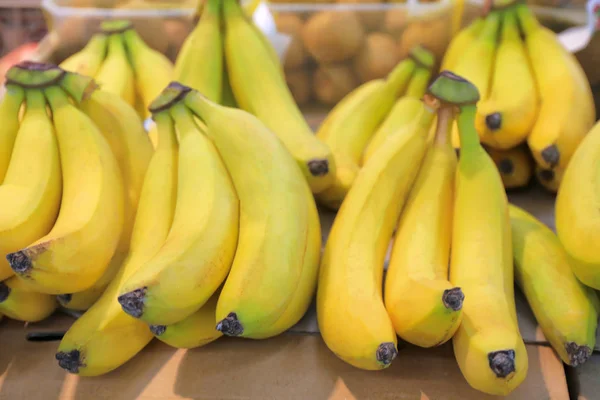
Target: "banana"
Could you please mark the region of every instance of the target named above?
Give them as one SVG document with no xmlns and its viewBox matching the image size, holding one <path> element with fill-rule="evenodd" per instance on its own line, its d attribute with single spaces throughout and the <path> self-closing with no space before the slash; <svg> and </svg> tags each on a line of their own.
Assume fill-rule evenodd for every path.
<svg viewBox="0 0 600 400">
<path fill-rule="evenodd" d="M 83 75 L 92 77 L 96 75 L 100 69 L 102 64 L 104 61 L 107 54 L 108 44 L 108 39 L 106 35 L 102 34 L 95 34 L 92 37 L 83 49 L 67 58 L 59 65 L 63 70 Z"/>
<path fill-rule="evenodd" d="M 505 189 L 512 189 L 524 187 L 528 185 L 533 175 L 533 162 L 527 148 L 523 146 L 519 146 L 505 151 L 497 150 L 490 148 L 486 149 L 499 171 Z"/>
<path fill-rule="evenodd" d="M 398 100 L 385 118 L 382 124 L 377 129 L 362 155 L 362 165 L 365 165 L 368 160 L 378 149 L 388 136 L 405 126 L 410 124 L 416 120 L 423 107 L 421 99 L 424 94 L 431 77 L 431 69 L 425 68 L 417 68 L 407 88 L 405 96 Z"/>
<path fill-rule="evenodd" d="M 239 218 L 239 202 L 229 175 L 217 151 L 211 141 L 202 134 L 191 113 L 182 102 L 170 108 L 179 136 L 178 195 L 174 221 L 165 243 L 158 253 L 124 283 L 118 299 L 125 312 L 149 324 L 158 325 L 171 325 L 186 318 L 195 312 L 208 300 L 224 281 L 230 269 L 237 246 Z"/>
<path fill-rule="evenodd" d="M 385 254 L 405 199 L 416 176 L 427 146 L 427 140 L 433 109 L 427 108 L 410 134 L 389 136 L 373 158 L 359 173 L 336 217 L 327 242 L 321 265 L 317 297 L 317 312 L 319 327 L 324 340 L 333 353 L 343 360 L 356 367 L 369 370 L 376 370 L 388 367 L 397 355 L 395 331 L 382 299 L 382 283 Z"/>
<path fill-rule="evenodd" d="M 26 322 L 36 322 L 44 320 L 52 314 L 57 307 L 55 297 L 50 295 L 36 292 L 29 289 L 27 284 L 18 277 L 13 277 L 0 283 L 0 313 L 10 318 Z"/>
<path fill-rule="evenodd" d="M 207 133 L 216 145 L 230 174 L 240 200 L 240 222 L 238 247 L 229 276 L 226 281 L 218 301 L 216 317 L 219 322 L 216 328 L 226 335 L 250 338 L 262 338 L 272 335 L 301 318 L 312 299 L 315 287 L 321 246 L 320 226 L 314 201 L 307 185 L 295 163 L 283 145 L 258 119 L 243 111 L 220 106 L 211 102 L 193 90 L 185 98 L 186 105 L 207 124 Z"/>
<path fill-rule="evenodd" d="M 222 0 L 209 0 L 203 9 L 198 23 L 183 44 L 176 60 L 174 76 L 175 81 L 199 91 L 213 102 L 221 103 L 223 96 L 223 85 L 226 72 L 223 65 L 223 40 L 221 32 L 221 12 Z"/>
<path fill-rule="evenodd" d="M 598 325 L 598 313 L 594 304 L 598 299 L 596 293 L 589 290 L 577 279 L 572 270 L 568 256 L 556 235 L 545 225 L 523 210 L 511 205 L 509 209 L 511 222 L 516 281 L 525 295 L 544 334 L 565 364 L 575 367 L 584 363 L 591 356 L 596 340 L 596 329 Z"/>
<path fill-rule="evenodd" d="M 6 173 L 8 169 L 12 154 L 20 123 L 20 112 L 24 99 L 24 93 L 23 89 L 16 85 L 8 83 L 5 87 L 6 91 L 3 99 L 0 105 L 0 119 L 3 125 L 0 131 L 0 184 L 4 181 Z"/>
<path fill-rule="evenodd" d="M 456 154 L 450 143 L 449 134 L 454 119 L 452 108 L 445 107 L 438 112 L 438 123 L 433 145 L 428 151 L 403 209 L 398 225 L 386 277 L 385 288 L 385 305 L 397 334 L 406 341 L 422 347 L 433 347 L 446 342 L 454 335 L 462 319 L 462 306 L 464 295 L 460 288 L 453 287 L 448 280 L 448 270 L 451 243 L 454 184 L 454 177 L 456 173 Z"/>
<path fill-rule="evenodd" d="M 264 39 L 256 33 L 256 29 L 244 14 L 237 0 L 224 0 L 224 14 L 226 29 L 224 47 L 230 83 L 239 106 L 259 118 L 272 132 L 276 134 L 294 158 L 300 167 L 314 193 L 322 192 L 332 184 L 335 177 L 335 162 L 329 148 L 315 137 L 295 102 L 284 79 L 281 68 L 272 61 Z"/>
<path fill-rule="evenodd" d="M 223 82 L 221 94 L 222 93 L 220 104 L 224 106 L 234 108 L 239 108 L 231 87 L 227 73 L 227 69 L 225 65 L 222 77 Z M 207 96 L 209 99 L 211 98 Z"/>
<path fill-rule="evenodd" d="M 51 230 L 59 212 L 62 188 L 61 172 L 59 151 L 51 119 L 47 113 L 44 95 L 40 90 L 30 89 L 26 92 L 26 110 L 15 141 L 11 160 L 3 183 L 0 187 L 0 202 L 3 206 L 0 216 L 0 279 L 5 280 L 14 274 L 5 256 L 26 246 L 45 235 Z"/>
<path fill-rule="evenodd" d="M 443 72 L 431 86 L 430 91 L 444 103 L 459 105 L 458 124 L 461 139 L 460 158 L 456 175 L 450 275 L 450 282 L 464 291 L 463 320 L 453 339 L 454 353 L 463 376 L 473 388 L 489 394 L 506 396 L 516 388 L 526 377 L 528 366 L 527 352 L 517 324 L 513 287 L 512 251 L 507 199 L 500 176 L 493 161 L 481 146 L 474 122 L 479 95 L 475 85 L 449 72 Z"/>
<path fill-rule="evenodd" d="M 597 164 L 600 159 L 600 123 L 597 123 L 584 139 L 576 151 L 564 173 L 559 189 L 555 207 L 556 229 L 559 237 L 565 249 L 572 259 L 571 266 L 576 276 L 582 283 L 600 291 L 600 258 L 594 246 L 600 246 L 600 227 L 597 223 L 599 211 L 597 206 L 599 197 Z"/>
<path fill-rule="evenodd" d="M 526 140 L 536 121 L 539 107 L 539 102 L 536 85 L 525 46 L 521 38 L 517 17 L 514 10 L 507 10 L 503 17 L 501 38 L 495 61 L 490 94 L 478 104 L 478 111 L 476 117 L 475 125 L 483 143 L 496 149 L 509 149 L 518 145 Z M 515 84 L 506 85 L 509 81 Z"/>
<path fill-rule="evenodd" d="M 566 168 L 571 157 L 582 140 L 592 127 L 595 121 L 595 106 L 589 83 L 575 56 L 565 50 L 554 33 L 540 24 L 526 5 L 517 5 L 519 21 L 525 33 L 525 41 L 530 60 L 539 89 L 541 103 L 538 117 L 528 138 L 528 144 L 538 165 L 544 168 Z"/>
<path fill-rule="evenodd" d="M 124 99 L 130 106 L 134 107 L 136 102 L 136 95 L 133 71 L 129 63 L 125 48 L 125 44 L 121 33 L 113 33 L 108 36 L 108 52 L 106 58 L 94 78 L 101 88 L 101 89 L 117 95 Z M 149 67 L 148 70 L 153 70 Z"/>
<path fill-rule="evenodd" d="M 224 335 L 215 328 L 215 317 L 219 291 L 217 291 L 201 308 L 191 315 L 181 321 L 171 325 L 150 325 L 150 329 L 156 338 L 172 347 L 189 349 L 203 346 L 212 342 Z"/>
<path fill-rule="evenodd" d="M 545 189 L 551 193 L 557 193 L 561 184 L 564 174 L 565 170 L 561 168 L 548 169 L 535 165 L 535 175 L 537 180 Z"/>
<path fill-rule="evenodd" d="M 72 105 L 69 98 L 59 87 L 53 86 L 44 90 L 52 111 L 59 148 L 62 167 L 63 191 L 58 219 L 48 234 L 21 250 L 8 254 L 7 258 L 13 270 L 35 290 L 50 294 L 74 293 L 91 287 L 104 273 L 117 246 L 122 229 L 124 201 L 123 184 L 118 165 L 107 142 L 89 117 Z"/>
<path fill-rule="evenodd" d="M 120 271 L 98 301 L 73 324 L 60 343 L 56 357 L 60 366 L 70 372 L 84 376 L 94 376 L 103 374 L 115 369 L 133 357 L 150 342 L 153 336 L 145 323 L 134 318 L 123 312 L 117 300 L 117 296 L 124 281 L 146 263 L 160 248 L 166 239 L 172 223 L 175 209 L 177 184 L 178 147 L 174 125 L 168 113 L 164 112 L 154 116 L 159 128 L 159 138 L 158 147 L 151 159 L 143 185 L 131 241 L 130 252 Z"/>
<path fill-rule="evenodd" d="M 480 34 L 483 28 L 485 20 L 484 18 L 478 17 L 467 27 L 461 30 L 451 41 L 445 53 L 442 63 L 441 70 L 452 70 L 467 51 Z"/>
<path fill-rule="evenodd" d="M 478 36 L 474 38 L 468 46 L 464 49 L 464 53 L 457 57 L 455 63 L 449 70 L 459 76 L 463 77 L 475 85 L 483 99 L 487 98 L 492 80 L 492 75 L 496 53 L 497 43 L 499 38 L 501 19 L 501 12 L 497 11 L 493 11 L 486 16 Z"/>
<path fill-rule="evenodd" d="M 149 47 L 142 39 L 134 29 L 128 29 L 123 34 L 123 38 L 135 80 L 136 91 L 141 99 L 141 102 L 146 110 L 145 116 L 151 116 L 147 108 L 152 102 L 157 97 L 173 78 L 174 71 L 174 67 L 170 60 L 161 53 Z"/>
</svg>

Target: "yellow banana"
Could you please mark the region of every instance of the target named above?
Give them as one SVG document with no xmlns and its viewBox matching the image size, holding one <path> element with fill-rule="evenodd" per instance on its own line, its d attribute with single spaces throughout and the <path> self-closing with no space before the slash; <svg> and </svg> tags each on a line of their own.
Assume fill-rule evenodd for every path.
<svg viewBox="0 0 600 400">
<path fill-rule="evenodd" d="M 46 109 L 46 101 L 42 91 L 30 89 L 26 91 L 26 111 L 15 142 L 11 160 L 4 181 L 0 187 L 0 203 L 2 207 L 0 213 L 0 279 L 4 280 L 13 275 L 14 273 L 5 257 L 10 253 L 19 250 L 47 234 L 55 223 L 60 205 L 62 189 L 61 171 L 59 151 L 53 126 Z"/>
<path fill-rule="evenodd" d="M 600 211 L 598 205 L 600 196 L 597 164 L 600 160 L 600 123 L 597 123 L 583 140 L 565 171 L 559 188 L 555 207 L 556 227 L 558 235 L 566 250 L 572 258 L 572 269 L 580 281 L 596 290 L 600 290 L 600 258 L 597 249 L 600 244 L 600 227 L 597 222 Z"/>
<path fill-rule="evenodd" d="M 223 97 L 223 82 L 226 72 L 223 67 L 223 40 L 221 32 L 221 12 L 222 0 L 209 0 L 203 9 L 198 23 L 183 44 L 177 58 L 175 65 L 174 80 L 200 92 L 212 101 L 220 103 Z"/>
<path fill-rule="evenodd" d="M 489 148 L 487 150 L 490 156 L 496 165 L 500 173 L 504 187 L 508 189 L 522 188 L 528 185 L 533 175 L 534 166 L 529 152 L 527 148 L 523 146 L 519 146 L 512 149 L 502 151 Z"/>
<path fill-rule="evenodd" d="M 442 63 L 441 70 L 452 70 L 467 51 L 480 34 L 483 28 L 485 19 L 478 16 L 470 25 L 459 32 L 451 41 L 445 53 Z"/>
<path fill-rule="evenodd" d="M 366 164 L 369 159 L 378 149 L 388 136 L 405 126 L 409 125 L 415 121 L 423 108 L 421 99 L 426 89 L 431 77 L 431 70 L 426 68 L 418 68 L 409 83 L 405 96 L 398 100 L 385 118 L 383 122 L 377 129 L 372 138 L 369 142 L 362 156 L 362 165 Z"/>
<path fill-rule="evenodd" d="M 150 162 L 141 194 L 128 257 L 117 275 L 98 301 L 71 326 L 60 343 L 56 357 L 60 366 L 70 372 L 84 376 L 94 376 L 103 374 L 115 369 L 133 357 L 154 338 L 147 325 L 123 312 L 117 300 L 117 296 L 124 281 L 146 263 L 162 246 L 169 232 L 173 219 L 176 199 L 177 181 L 178 148 L 174 125 L 168 113 L 164 112 L 154 116 L 159 128 L 159 145 Z"/>
<path fill-rule="evenodd" d="M 561 184 L 563 177 L 564 173 L 564 169 L 560 168 L 548 169 L 535 165 L 535 175 L 539 183 L 547 190 L 552 193 L 557 193 Z"/>
<path fill-rule="evenodd" d="M 536 121 L 539 101 L 536 84 L 534 79 L 526 49 L 521 37 L 515 10 L 508 10 L 503 14 L 501 39 L 494 64 L 494 70 L 490 92 L 488 97 L 479 102 L 475 125 L 483 143 L 497 149 L 510 149 L 525 141 Z M 507 81 L 514 84 L 507 85 Z"/>
<path fill-rule="evenodd" d="M 117 95 L 124 99 L 130 105 L 134 108 L 136 95 L 134 77 L 133 71 L 129 63 L 122 34 L 118 33 L 113 33 L 108 36 L 108 51 L 107 56 L 94 78 L 99 85 L 101 89 Z M 148 71 L 153 69 L 147 67 Z"/>
<path fill-rule="evenodd" d="M 96 75 L 100 69 L 102 64 L 104 61 L 107 54 L 108 44 L 108 37 L 104 34 L 94 34 L 83 49 L 64 60 L 60 65 L 63 70 L 76 73 L 83 75 L 92 77 Z"/>
<path fill-rule="evenodd" d="M 215 317 L 219 291 L 217 291 L 201 308 L 191 315 L 181 321 L 168 326 L 162 325 L 150 325 L 150 329 L 156 338 L 169 345 L 176 348 L 184 348 L 188 349 L 200 347 L 210 343 L 224 335 L 215 328 Z"/>
<path fill-rule="evenodd" d="M 123 34 L 123 38 L 135 80 L 136 92 L 141 98 L 141 102 L 146 110 L 145 116 L 149 116 L 150 112 L 147 109 L 152 102 L 162 91 L 168 84 L 173 79 L 174 69 L 173 65 L 169 59 L 161 53 L 149 47 L 142 39 L 134 29 L 128 29 Z"/>
<path fill-rule="evenodd" d="M 20 123 L 20 112 L 24 99 L 24 93 L 23 89 L 16 85 L 12 84 L 7 84 L 3 100 L 0 104 L 0 121 L 2 121 L 2 129 L 0 129 L 0 184 L 4 181 L 5 176 L 9 166 L 13 149 Z"/>
<path fill-rule="evenodd" d="M 63 192 L 58 219 L 49 233 L 24 249 L 6 256 L 14 271 L 36 290 L 51 294 L 73 293 L 87 289 L 97 281 L 105 271 L 115 251 L 122 230 L 124 201 L 123 184 L 118 165 L 107 142 L 89 117 L 72 105 L 69 98 L 59 87 L 53 86 L 44 90 L 52 111 L 59 147 L 63 180 Z"/>
<path fill-rule="evenodd" d="M 301 318 L 313 295 L 321 245 L 320 227 L 316 213 L 316 206 L 307 185 L 295 163 L 280 141 L 257 119 L 244 111 L 223 107 L 211 102 L 193 90 L 185 97 L 186 104 L 207 124 L 207 133 L 215 143 L 229 171 L 240 200 L 240 222 L 238 247 L 230 273 L 219 298 L 217 309 L 217 329 L 226 335 L 253 338 L 262 338 Z"/>
<path fill-rule="evenodd" d="M 125 312 L 149 324 L 158 325 L 171 325 L 186 318 L 198 310 L 213 294 L 226 278 L 231 266 L 237 246 L 239 218 L 239 202 L 229 175 L 217 151 L 211 141 L 203 135 L 190 112 L 182 102 L 171 107 L 171 111 L 179 136 L 178 195 L 174 221 L 165 243 L 155 256 L 125 282 L 118 299 Z"/>
<path fill-rule="evenodd" d="M 256 29 L 244 14 L 237 0 L 224 0 L 224 15 L 226 27 L 225 44 L 225 53 L 230 83 L 239 106 L 258 117 L 272 132 L 276 134 L 297 162 L 314 193 L 320 193 L 332 184 L 335 176 L 335 163 L 330 148 L 315 137 L 295 102 L 281 72 L 281 68 L 272 61 L 264 39 L 256 33 Z"/>
<path fill-rule="evenodd" d="M 454 287 L 449 282 L 448 273 L 452 228 L 454 177 L 456 173 L 456 154 L 450 143 L 449 133 L 454 119 L 452 108 L 444 108 L 439 111 L 438 123 L 433 145 L 428 151 L 407 200 L 399 220 L 385 282 L 385 305 L 397 334 L 406 341 L 422 347 L 433 347 L 446 342 L 454 335 L 462 319 L 462 305 L 464 296 L 460 288 Z"/>
<path fill-rule="evenodd" d="M 382 299 L 382 282 L 384 261 L 387 248 L 405 199 L 416 176 L 427 146 L 427 139 L 432 110 L 428 108 L 410 134 L 390 136 L 383 144 L 372 160 L 361 170 L 340 209 L 332 227 L 325 249 L 321 266 L 317 298 L 317 312 L 320 331 L 326 344 L 338 357 L 356 367 L 369 370 L 386 369 L 397 355 L 396 335 Z"/>
<path fill-rule="evenodd" d="M 509 207 L 512 231 L 512 238 L 515 266 L 515 279 L 525 295 L 544 334 L 565 364 L 575 367 L 584 363 L 591 356 L 596 340 L 596 329 L 598 325 L 598 313 L 594 304 L 598 299 L 596 293 L 589 290 L 577 279 L 572 270 L 568 256 L 556 235 L 548 227 L 520 208 L 511 205 Z"/>
<path fill-rule="evenodd" d="M 0 313 L 10 318 L 27 322 L 37 322 L 46 319 L 55 311 L 57 304 L 54 296 L 31 291 L 26 283 L 17 277 L 13 277 L 0 283 Z"/>
<path fill-rule="evenodd" d="M 489 394 L 506 396 L 516 388 L 526 377 L 528 366 L 527 352 L 517 324 L 513 287 L 512 251 L 507 198 L 496 166 L 480 144 L 479 137 L 474 126 L 474 121 L 479 95 L 475 85 L 451 73 L 443 72 L 430 88 L 430 92 L 445 103 L 459 105 L 458 123 L 461 141 L 460 156 L 456 178 L 450 273 L 450 282 L 464 291 L 463 320 L 453 339 L 454 353 L 463 376 L 473 388 Z"/>
<path fill-rule="evenodd" d="M 516 6 L 520 24 L 525 33 L 525 41 L 532 68 L 539 87 L 541 104 L 538 117 L 528 138 L 528 144 L 538 165 L 544 168 L 566 168 L 571 157 L 582 140 L 592 127 L 595 121 L 595 107 L 589 83 L 575 56 L 564 49 L 554 33 L 540 24 L 525 4 Z"/>
</svg>

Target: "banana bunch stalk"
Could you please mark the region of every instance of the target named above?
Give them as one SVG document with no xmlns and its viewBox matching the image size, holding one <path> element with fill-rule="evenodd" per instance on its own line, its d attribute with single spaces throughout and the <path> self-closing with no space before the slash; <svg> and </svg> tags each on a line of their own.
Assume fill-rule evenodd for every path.
<svg viewBox="0 0 600 400">
<path fill-rule="evenodd" d="M 530 176 L 535 176 L 540 183 L 551 192 L 557 191 L 566 167 L 583 138 L 590 130 L 595 120 L 595 107 L 589 83 L 575 57 L 564 49 L 554 33 L 540 24 L 526 4 L 510 1 L 499 5 L 494 4 L 487 15 L 478 18 L 465 28 L 452 40 L 442 64 L 442 69 L 450 71 L 469 80 L 478 88 L 481 98 L 477 105 L 475 125 L 481 141 L 491 150 L 494 159 L 512 159 L 510 167 L 508 162 L 498 164 L 507 189 L 526 186 Z M 531 156 L 535 161 L 535 168 L 530 167 L 520 146 L 526 142 Z M 455 123 L 453 135 L 453 145 L 458 148 L 460 144 L 458 129 Z"/>
</svg>

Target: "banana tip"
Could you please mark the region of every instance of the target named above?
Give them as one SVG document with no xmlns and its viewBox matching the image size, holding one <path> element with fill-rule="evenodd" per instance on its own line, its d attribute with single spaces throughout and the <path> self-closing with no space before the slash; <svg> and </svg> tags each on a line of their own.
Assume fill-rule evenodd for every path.
<svg viewBox="0 0 600 400">
<path fill-rule="evenodd" d="M 62 294 L 57 296 L 57 301 L 63 306 L 67 306 L 70 302 L 72 298 L 72 294 Z"/>
<path fill-rule="evenodd" d="M 545 148 L 541 151 L 541 155 L 542 159 L 552 167 L 557 166 L 560 160 L 560 153 L 556 145 L 553 144 Z"/>
<path fill-rule="evenodd" d="M 397 357 L 398 352 L 394 343 L 390 342 L 386 342 L 379 345 L 376 351 L 376 357 L 377 361 L 386 366 L 390 365 L 392 361 Z"/>
<path fill-rule="evenodd" d="M 237 315 L 235 312 L 231 312 L 221 321 L 217 324 L 216 329 L 217 330 L 228 336 L 239 336 L 243 334 L 244 330 L 243 326 L 237 317 Z"/>
<path fill-rule="evenodd" d="M 121 305 L 124 312 L 136 318 L 140 318 L 143 314 L 144 308 L 144 302 L 147 290 L 145 286 L 144 288 L 137 289 L 119 296 L 117 300 Z"/>
<path fill-rule="evenodd" d="M 568 342 L 565 344 L 565 348 L 569 357 L 570 363 L 571 366 L 576 367 L 583 364 L 588 360 L 592 353 L 592 349 L 587 346 L 580 346 L 576 344 L 578 343 L 572 342 Z"/>
<path fill-rule="evenodd" d="M 501 173 L 505 175 L 511 175 L 514 171 L 514 163 L 509 159 L 502 159 L 498 164 L 498 168 Z"/>
<path fill-rule="evenodd" d="M 516 371 L 515 364 L 515 359 L 516 355 L 515 351 L 511 349 L 512 350 L 502 350 L 494 352 L 489 353 L 488 356 L 489 365 L 491 369 L 498 378 L 506 378 L 512 374 Z"/>
<path fill-rule="evenodd" d="M 31 259 L 24 250 L 16 252 L 11 253 L 6 256 L 6 258 L 14 272 L 18 274 L 25 274 L 33 268 Z"/>
<path fill-rule="evenodd" d="M 500 129 L 502 125 L 502 117 L 501 113 L 497 112 L 490 114 L 485 117 L 485 121 L 486 125 L 491 131 L 495 131 Z"/>
<path fill-rule="evenodd" d="M 307 165 L 311 175 L 316 176 L 323 176 L 328 174 L 329 172 L 329 164 L 328 160 L 324 159 L 313 159 L 315 160 L 308 161 Z"/>
<path fill-rule="evenodd" d="M 152 334 L 156 336 L 160 336 L 164 334 L 167 328 L 167 326 L 163 325 L 150 325 L 149 327 Z"/>
<path fill-rule="evenodd" d="M 463 302 L 465 297 L 463 292 L 462 292 L 461 288 L 458 287 L 450 289 L 445 290 L 442 296 L 442 300 L 445 307 L 454 311 L 458 311 L 462 309 Z"/>
<path fill-rule="evenodd" d="M 0 303 L 4 302 L 8 297 L 10 295 L 11 289 L 5 283 L 1 282 L 0 283 Z"/>
<path fill-rule="evenodd" d="M 79 369 L 86 366 L 82 360 L 81 354 L 79 350 L 72 350 L 68 352 L 58 352 L 55 356 L 58 361 L 59 366 L 64 369 L 71 373 L 75 374 L 79 373 Z"/>
</svg>

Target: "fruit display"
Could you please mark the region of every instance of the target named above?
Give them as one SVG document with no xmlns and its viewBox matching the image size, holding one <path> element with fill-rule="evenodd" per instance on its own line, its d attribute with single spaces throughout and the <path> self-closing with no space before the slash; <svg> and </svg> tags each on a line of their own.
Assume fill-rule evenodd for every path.
<svg viewBox="0 0 600 400">
<path fill-rule="evenodd" d="M 453 38 L 442 63 L 442 69 L 451 71 L 472 81 L 482 94 L 476 117 L 476 127 L 483 143 L 492 149 L 504 151 L 515 148 L 526 142 L 536 164 L 536 179 L 549 191 L 556 192 L 564 172 L 575 150 L 591 128 L 596 118 L 594 101 L 588 80 L 577 59 L 563 48 L 555 33 L 541 25 L 527 5 L 510 3 L 490 8 L 488 15 L 478 17 Z M 455 148 L 460 144 L 456 128 L 453 137 Z M 510 182 L 507 187 L 522 186 Z M 531 172 L 522 172 L 522 179 Z"/>
</svg>

